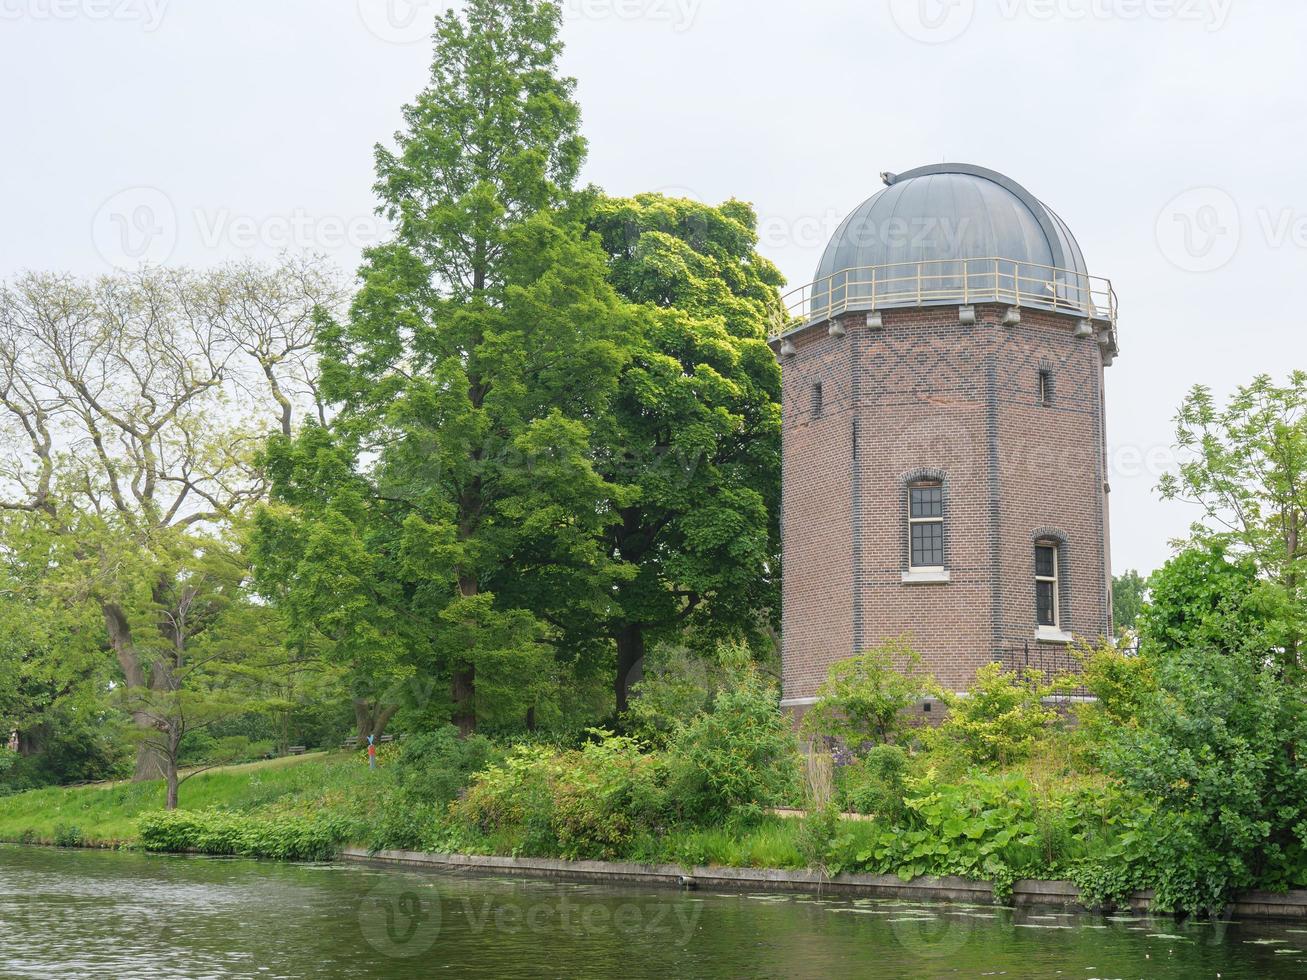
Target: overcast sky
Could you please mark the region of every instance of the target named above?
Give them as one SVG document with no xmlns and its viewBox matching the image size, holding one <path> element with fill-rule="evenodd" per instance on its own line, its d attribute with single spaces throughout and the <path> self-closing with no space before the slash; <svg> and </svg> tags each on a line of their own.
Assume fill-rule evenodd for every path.
<svg viewBox="0 0 1307 980">
<path fill-rule="evenodd" d="M 1059 212 L 1077 235 L 1092 273 L 1113 279 L 1121 301 L 1121 355 L 1107 373 L 1112 464 L 1112 543 L 1115 569 L 1157 567 L 1193 516 L 1180 505 L 1159 503 L 1152 489 L 1168 459 L 1173 413 L 1189 385 L 1203 382 L 1223 394 L 1257 374 L 1307 366 L 1300 285 L 1307 282 L 1307 58 L 1307 4 L 1282 0 L 598 0 L 566 2 L 566 70 L 577 77 L 591 153 L 585 177 L 617 195 L 656 189 L 717 202 L 732 196 L 753 202 L 762 219 L 763 250 L 796 286 L 810 279 L 828 235 L 847 212 L 881 188 L 878 174 L 946 160 L 974 163 L 1008 173 Z M 384 232 L 372 214 L 372 146 L 399 126 L 399 109 L 426 81 L 431 18 L 447 4 L 407 0 L 0 0 L 0 229 L 0 278 L 30 268 L 94 274 L 142 260 L 200 265 L 305 248 L 326 252 L 352 272 L 360 250 Z"/>
</svg>

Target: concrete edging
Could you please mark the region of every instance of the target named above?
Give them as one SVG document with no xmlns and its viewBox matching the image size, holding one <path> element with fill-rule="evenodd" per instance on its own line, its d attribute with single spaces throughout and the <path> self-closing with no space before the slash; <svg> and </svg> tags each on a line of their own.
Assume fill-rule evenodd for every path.
<svg viewBox="0 0 1307 980">
<path fill-rule="evenodd" d="M 362 848 L 345 848 L 341 855 L 344 860 L 456 871 L 509 873 L 531 877 L 598 882 L 624 882 L 666 887 L 710 887 L 724 890 L 801 892 L 857 897 L 996 904 L 991 883 L 957 877 L 920 877 L 906 882 L 897 876 L 842 873 L 831 878 L 818 871 L 719 867 L 698 867 L 687 869 L 677 865 L 467 855 L 388 850 L 372 852 Z M 1307 921 L 1307 889 L 1282 894 L 1258 891 L 1241 894 L 1229 911 L 1245 917 Z M 1078 888 L 1070 881 L 1020 880 L 1014 883 L 1011 904 L 1018 907 L 1054 907 L 1089 912 L 1081 902 Z M 1137 892 L 1130 900 L 1131 911 L 1147 912 L 1153 895 L 1149 892 Z"/>
</svg>

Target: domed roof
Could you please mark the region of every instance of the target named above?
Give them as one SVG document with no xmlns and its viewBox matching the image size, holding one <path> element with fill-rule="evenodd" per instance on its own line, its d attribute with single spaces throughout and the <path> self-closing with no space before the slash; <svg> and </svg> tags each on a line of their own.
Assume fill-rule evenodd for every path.
<svg viewBox="0 0 1307 980">
<path fill-rule="evenodd" d="M 827 247 L 814 278 L 819 279 L 846 269 L 927 260 L 1000 257 L 1087 274 L 1082 254 L 1068 227 L 1054 212 L 1010 178 L 991 170 L 964 164 L 941 164 L 918 168 L 902 174 L 883 174 L 887 186 L 853 211 L 838 228 Z"/>
<path fill-rule="evenodd" d="M 853 211 L 836 230 L 821 259 L 811 289 L 811 312 L 816 316 L 823 309 L 918 305 L 987 299 L 1091 314 L 1089 279 L 1083 255 L 1068 227 L 1056 214 L 1015 181 L 994 171 L 966 164 L 946 163 L 882 176 L 887 186 Z"/>
</svg>

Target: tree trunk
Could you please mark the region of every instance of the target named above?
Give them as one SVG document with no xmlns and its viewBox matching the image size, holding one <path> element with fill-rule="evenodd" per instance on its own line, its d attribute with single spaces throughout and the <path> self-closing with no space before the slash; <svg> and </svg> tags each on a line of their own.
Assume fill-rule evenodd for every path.
<svg viewBox="0 0 1307 980">
<path fill-rule="evenodd" d="M 364 698 L 356 698 L 353 702 L 356 719 L 356 729 L 358 742 L 362 745 L 366 743 L 369 736 L 380 738 L 389 722 L 398 709 L 398 705 L 386 705 Z"/>
<path fill-rule="evenodd" d="M 638 624 L 624 624 L 616 635 L 617 663 L 615 686 L 616 709 L 619 713 L 627 711 L 629 704 L 629 693 L 632 686 L 642 678 L 645 645 L 642 626 Z"/>
<path fill-rule="evenodd" d="M 454 706 L 452 720 L 462 737 L 466 738 L 476 731 L 475 680 L 475 664 L 466 663 L 454 669 L 452 678 L 451 693 Z M 459 574 L 459 592 L 465 599 L 478 595 L 479 584 L 475 575 Z"/>
<path fill-rule="evenodd" d="M 167 784 L 167 793 L 166 810 L 171 811 L 177 809 L 179 790 L 179 776 L 175 760 L 169 760 L 166 776 Z"/>
<path fill-rule="evenodd" d="M 134 689 L 139 691 L 147 688 L 146 674 L 135 646 L 130 627 L 125 614 L 116 603 L 103 603 L 102 610 L 110 642 L 123 674 L 129 692 Z M 132 780 L 136 782 L 165 778 L 168 771 L 166 755 L 156 743 L 146 740 L 139 745 Z M 144 710 L 131 712 L 132 723 L 139 729 L 153 729 L 155 722 Z"/>
</svg>

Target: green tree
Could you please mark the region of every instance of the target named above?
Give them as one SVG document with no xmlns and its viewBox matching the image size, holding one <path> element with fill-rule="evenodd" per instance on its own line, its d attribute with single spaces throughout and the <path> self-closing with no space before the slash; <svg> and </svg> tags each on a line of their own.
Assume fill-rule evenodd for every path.
<svg viewBox="0 0 1307 980">
<path fill-rule="evenodd" d="M 26 562 L 35 603 L 90 602 L 100 613 L 99 637 L 116 665 L 119 684 L 129 692 L 162 694 L 178 688 L 170 660 L 156 641 L 161 619 L 181 615 L 168 604 L 186 592 L 174 577 L 193 545 L 191 535 L 216 536 L 264 493 L 265 479 L 255 460 L 258 444 L 271 428 L 290 434 L 299 413 L 315 409 L 314 310 L 338 301 L 333 277 L 314 263 L 292 261 L 270 268 L 245 263 L 203 272 L 150 269 L 88 282 L 69 276 L 31 273 L 0 289 L 0 465 L 0 509 L 10 515 L 3 544 L 13 560 Z M 147 738 L 137 755 L 136 779 L 165 776 L 168 762 Z M 154 731 L 156 719 L 143 711 L 132 717 L 142 735 Z"/>
<path fill-rule="evenodd" d="M 618 710 L 626 710 L 629 685 L 637 678 L 648 640 L 675 642 L 686 629 L 707 645 L 730 636 L 750 639 L 776 622 L 779 608 L 780 375 L 775 356 L 766 344 L 767 326 L 780 310 L 778 270 L 757 253 L 756 216 L 748 205 L 734 200 L 717 207 L 644 193 L 632 199 L 599 199 L 592 207 L 589 224 L 601 237 L 609 259 L 609 278 L 622 297 L 639 306 L 638 330 L 610 412 L 595 427 L 597 464 L 604 478 L 629 490 L 626 500 L 615 504 L 616 519 L 606 530 L 605 552 L 623 567 L 611 605 L 583 625 L 600 627 L 617 645 L 615 692 Z"/>
<path fill-rule="evenodd" d="M 804 732 L 839 738 L 854 749 L 867 742 L 886 744 L 896 742 L 907 728 L 904 712 L 928 696 L 937 693 L 937 684 L 923 671 L 921 658 L 905 638 L 888 641 L 860 655 L 839 661 L 831 666 L 827 679 L 818 689 L 816 702 L 803 717 Z"/>
<path fill-rule="evenodd" d="M 1146 580 L 1135 570 L 1131 569 L 1119 576 L 1113 576 L 1112 593 L 1113 616 L 1118 637 L 1135 628 L 1139 612 L 1143 602 L 1147 585 Z"/>
<path fill-rule="evenodd" d="M 482 717 L 528 711 L 556 679 L 559 626 L 540 613 L 539 589 L 595 599 L 610 591 L 614 568 L 598 542 L 623 494 L 591 466 L 588 420 L 603 416 L 616 389 L 628 324 L 622 306 L 605 281 L 605 255 L 573 216 L 576 178 L 584 153 L 572 80 L 558 75 L 560 9 L 538 0 L 472 0 L 437 20 L 430 84 L 405 111 L 396 149 L 376 149 L 379 209 L 395 226 L 394 240 L 367 252 L 349 318 L 324 330 L 324 389 L 339 409 L 329 431 L 308 431 L 295 447 L 283 438 L 271 448 L 279 501 L 299 510 L 265 515 L 259 533 L 301 559 L 265 562 L 275 580 L 293 583 L 288 605 L 299 635 L 321 634 L 350 663 L 448 684 L 451 719 L 466 735 Z"/>
<path fill-rule="evenodd" d="M 1159 485 L 1163 498 L 1194 502 L 1203 509 L 1204 517 L 1193 529 L 1195 538 L 1227 542 L 1233 550 L 1252 557 L 1260 574 L 1283 591 L 1290 620 L 1286 639 L 1286 662 L 1298 665 L 1302 634 L 1307 626 L 1307 535 L 1303 524 L 1307 514 L 1307 371 L 1293 371 L 1284 385 L 1276 385 L 1268 375 L 1259 376 L 1249 385 L 1239 387 L 1225 407 L 1218 406 L 1209 389 L 1198 385 L 1189 393 L 1176 418 L 1178 447 L 1187 454 L 1177 473 L 1167 475 Z"/>
<path fill-rule="evenodd" d="M 1217 540 L 1193 545 L 1165 563 L 1149 580 L 1149 600 L 1142 608 L 1139 618 L 1141 650 L 1158 655 L 1190 649 L 1208 649 L 1229 654 L 1242 652 L 1269 658 L 1286 633 L 1283 593 L 1259 577 L 1257 565 L 1252 556 L 1232 557 L 1226 544 Z"/>
</svg>

